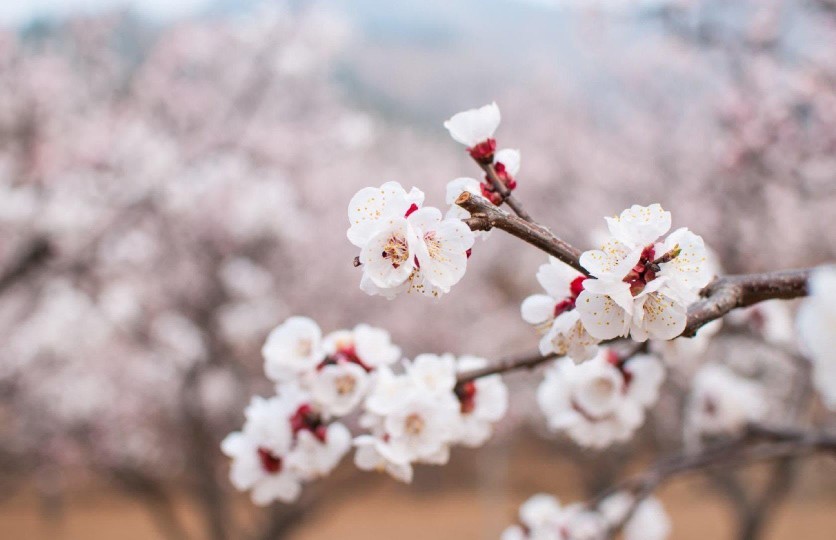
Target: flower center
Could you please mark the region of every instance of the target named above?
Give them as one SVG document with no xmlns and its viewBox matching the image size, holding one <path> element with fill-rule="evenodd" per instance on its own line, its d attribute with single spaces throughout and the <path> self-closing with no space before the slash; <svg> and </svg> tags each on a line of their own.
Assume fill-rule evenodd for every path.
<svg viewBox="0 0 836 540">
<path fill-rule="evenodd" d="M 340 396 L 348 395 L 352 393 L 356 387 L 357 383 L 355 377 L 349 374 L 344 375 L 340 376 L 335 380 L 335 385 L 337 392 Z"/>
<path fill-rule="evenodd" d="M 460 383 L 455 386 L 454 392 L 460 403 L 460 409 L 462 414 L 469 414 L 476 408 L 475 399 L 477 388 L 474 381 L 467 381 L 469 382 Z"/>
<path fill-rule="evenodd" d="M 324 443 L 326 440 L 327 427 L 323 422 L 321 416 L 308 404 L 302 404 L 290 419 L 290 424 L 294 437 L 302 430 L 308 430 L 318 439 Z"/>
<path fill-rule="evenodd" d="M 299 339 L 296 345 L 295 351 L 297 355 L 302 357 L 306 357 L 310 355 L 313 349 L 313 342 L 309 339 Z"/>
<path fill-rule="evenodd" d="M 585 276 L 579 276 L 573 280 L 570 285 L 570 294 L 571 295 L 556 303 L 554 310 L 554 318 L 556 318 L 565 312 L 574 310 L 577 298 L 583 290 L 583 283 L 586 278 Z"/>
<path fill-rule="evenodd" d="M 389 260 L 395 270 L 409 258 L 409 251 L 406 240 L 404 237 L 393 235 L 387 241 L 383 248 L 382 257 Z"/>
<path fill-rule="evenodd" d="M 260 446 L 257 451 L 263 469 L 270 474 L 276 474 L 280 472 L 282 468 L 282 462 L 281 458 L 277 457 L 268 450 Z"/>
<path fill-rule="evenodd" d="M 366 372 L 370 372 L 373 368 L 365 363 L 358 355 L 354 344 L 340 346 L 334 354 L 327 357 L 318 365 L 316 369 L 320 370 L 326 366 L 331 365 L 335 365 L 341 362 L 347 362 L 356 364 L 363 368 Z"/>
<path fill-rule="evenodd" d="M 405 421 L 405 429 L 408 434 L 415 436 L 420 434 L 423 430 L 425 426 L 425 421 L 422 416 L 416 413 L 408 415 Z"/>
<path fill-rule="evenodd" d="M 441 242 L 437 239 L 435 231 L 431 231 L 424 234 L 424 239 L 428 252 L 429 256 L 434 259 L 438 259 L 441 252 L 442 246 Z"/>
<path fill-rule="evenodd" d="M 664 254 L 660 257 L 656 259 L 655 249 L 653 245 L 648 245 L 643 249 L 638 262 L 629 273 L 625 277 L 623 281 L 630 284 L 631 295 L 635 296 L 642 292 L 648 283 L 657 277 L 657 273 L 661 270 L 660 265 L 671 261 L 679 255 L 681 250 L 677 244 L 671 251 Z"/>
</svg>

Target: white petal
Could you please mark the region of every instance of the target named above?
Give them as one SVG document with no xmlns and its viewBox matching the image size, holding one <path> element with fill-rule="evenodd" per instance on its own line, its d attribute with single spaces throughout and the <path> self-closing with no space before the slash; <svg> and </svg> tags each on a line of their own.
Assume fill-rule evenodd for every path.
<svg viewBox="0 0 836 540">
<path fill-rule="evenodd" d="M 670 229 L 671 223 L 671 212 L 664 211 L 658 203 L 645 207 L 635 205 L 625 210 L 618 216 L 614 218 L 606 217 L 610 232 L 614 238 L 632 248 L 644 247 L 653 243 Z"/>
<path fill-rule="evenodd" d="M 495 102 L 480 108 L 464 111 L 456 114 L 444 123 L 444 127 L 449 131 L 452 138 L 458 142 L 467 146 L 472 147 L 492 137 L 501 120 L 499 109 Z"/>
<path fill-rule="evenodd" d="M 537 279 L 540 284 L 548 294 L 558 301 L 571 296 L 570 285 L 573 280 L 582 275 L 579 272 L 554 257 L 550 257 L 550 262 L 539 267 L 537 274 Z"/>
<path fill-rule="evenodd" d="M 590 335 L 600 340 L 604 340 L 627 335 L 630 327 L 630 315 L 609 297 L 604 295 L 593 294 L 585 290 L 579 296 L 576 302 L 576 306 L 584 326 Z"/>
<path fill-rule="evenodd" d="M 659 275 L 668 278 L 670 287 L 682 291 L 683 299 L 695 299 L 697 292 L 707 285 L 713 277 L 713 272 L 707 260 L 707 252 L 702 238 L 685 228 L 680 228 L 669 235 L 666 239 L 663 246 L 663 252 L 657 252 L 656 257 L 662 256 L 677 247 L 681 250 L 680 254 L 670 262 L 662 264 Z"/>
<path fill-rule="evenodd" d="M 551 320 L 554 314 L 556 300 L 550 296 L 540 294 L 536 294 L 526 298 L 521 305 L 521 315 L 524 321 L 530 324 L 538 325 Z"/>
<path fill-rule="evenodd" d="M 642 331 L 639 335 L 633 334 L 633 338 L 641 341 L 648 338 L 658 340 L 669 340 L 681 335 L 685 328 L 687 320 L 687 310 L 685 306 L 675 299 L 660 293 L 654 293 L 647 296 L 641 310 L 636 310 L 635 313 L 643 312 L 643 319 L 640 326 L 646 333 L 646 337 Z"/>
</svg>

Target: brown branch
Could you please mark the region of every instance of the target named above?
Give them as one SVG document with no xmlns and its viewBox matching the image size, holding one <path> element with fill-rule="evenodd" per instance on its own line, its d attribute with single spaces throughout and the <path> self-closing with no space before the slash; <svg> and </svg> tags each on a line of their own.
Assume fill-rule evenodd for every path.
<svg viewBox="0 0 836 540">
<path fill-rule="evenodd" d="M 556 236 L 543 226 L 513 215 L 497 207 L 482 197 L 465 191 L 458 198 L 455 203 L 469 212 L 472 217 L 465 220 L 472 230 L 489 230 L 493 228 L 498 228 L 530 244 L 555 257 L 585 275 L 589 274 L 579 263 L 581 251 Z"/>
<path fill-rule="evenodd" d="M 627 522 L 641 502 L 663 483 L 678 475 L 701 470 L 720 465 L 744 465 L 757 461 L 785 458 L 819 452 L 836 454 L 836 434 L 806 432 L 800 430 L 777 428 L 753 424 L 748 426 L 743 435 L 735 439 L 706 448 L 702 452 L 694 454 L 685 453 L 659 462 L 652 468 L 631 478 L 604 492 L 590 502 L 588 506 L 595 508 L 608 496 L 621 491 L 630 492 L 633 496 L 631 507 L 619 524 L 611 525 L 611 533 L 615 533 Z"/>
<path fill-rule="evenodd" d="M 733 309 L 747 307 L 762 301 L 772 299 L 792 299 L 807 295 L 807 283 L 812 269 L 794 270 L 754 274 L 719 276 L 700 293 L 705 298 L 689 306 L 686 328 L 681 335 L 687 337 L 693 337 L 699 328 L 712 321 L 722 317 Z"/>
<path fill-rule="evenodd" d="M 560 355 L 553 353 L 544 356 L 539 354 L 535 354 L 519 357 L 506 358 L 486 367 L 472 370 L 460 374 L 457 379 L 457 384 L 463 384 L 479 378 L 511 371 L 523 369 L 533 369 L 541 364 L 560 357 Z"/>
<path fill-rule="evenodd" d="M 15 260 L 0 276 L 0 292 L 1 292 L 12 285 L 31 271 L 42 265 L 52 256 L 53 252 L 51 245 L 46 238 L 39 237 L 34 239 L 20 251 Z"/>
<path fill-rule="evenodd" d="M 501 196 L 503 202 L 509 206 L 514 212 L 518 216 L 522 219 L 530 223 L 535 223 L 533 219 L 527 212 L 519 201 L 515 198 L 511 192 L 498 177 L 493 163 L 484 163 L 476 161 L 485 173 L 494 190 Z"/>
</svg>

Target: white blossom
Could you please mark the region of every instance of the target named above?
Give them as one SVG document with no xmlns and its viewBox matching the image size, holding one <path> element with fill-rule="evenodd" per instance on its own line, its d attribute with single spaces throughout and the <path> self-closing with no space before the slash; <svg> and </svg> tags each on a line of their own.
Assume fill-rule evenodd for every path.
<svg viewBox="0 0 836 540">
<path fill-rule="evenodd" d="M 756 383 L 737 375 L 728 368 L 717 364 L 710 364 L 701 368 L 694 379 L 686 415 L 687 426 L 692 436 L 732 434 L 744 428 L 746 423 L 762 419 L 767 409 L 766 395 L 763 388 Z"/>
<path fill-rule="evenodd" d="M 449 291 L 465 274 L 469 250 L 473 243 L 474 235 L 468 226 L 459 219 L 443 219 L 440 210 L 431 207 L 419 208 L 424 196 L 414 188 L 407 194 L 398 183 L 390 182 L 378 188 L 364 188 L 352 198 L 349 209 L 350 226 L 347 237 L 361 249 L 359 260 L 363 267 L 361 289 L 370 294 L 391 298 L 402 291 L 413 292 L 436 297 Z"/>
<path fill-rule="evenodd" d="M 293 316 L 277 327 L 270 333 L 262 349 L 262 354 L 264 358 L 264 368 L 266 376 L 276 382 L 293 380 L 300 375 L 312 371 L 324 358 L 321 340 L 322 335 L 319 327 L 316 322 L 307 317 Z"/>
<path fill-rule="evenodd" d="M 359 365 L 348 361 L 339 361 L 323 366 L 313 375 L 310 385 L 313 399 L 317 402 L 328 415 L 341 416 L 348 414 L 362 401 L 366 394 L 370 385 L 369 376 L 365 369 Z"/>
<path fill-rule="evenodd" d="M 327 475 L 334 469 L 351 447 L 352 439 L 350 432 L 343 424 L 334 422 L 328 425 L 324 432 L 317 433 L 306 429 L 301 430 L 297 433 L 295 443 L 287 458 L 287 463 L 303 480 L 308 481 Z"/>
<path fill-rule="evenodd" d="M 547 293 L 528 296 L 521 305 L 521 314 L 523 319 L 534 326 L 542 335 L 539 346 L 540 354 L 556 353 L 560 355 L 567 355 L 579 362 L 593 357 L 597 351 L 598 340 L 590 335 L 586 330 L 575 307 L 578 296 L 583 289 L 584 276 L 552 256 L 549 263 L 540 266 L 536 279 Z"/>
<path fill-rule="evenodd" d="M 836 410 L 836 265 L 815 269 L 808 284 L 810 295 L 804 302 L 798 314 L 798 331 L 813 363 L 813 381 L 825 404 L 830 410 Z"/>
<path fill-rule="evenodd" d="M 472 148 L 492 138 L 500 123 L 501 118 L 499 109 L 495 102 L 480 108 L 459 112 L 444 122 L 444 126 L 449 132 L 453 139 L 469 148 Z"/>
<path fill-rule="evenodd" d="M 582 321 L 590 334 L 601 340 L 630 335 L 634 340 L 643 341 L 649 339 L 668 340 L 680 335 L 685 328 L 687 305 L 696 299 L 698 291 L 708 284 L 712 276 L 703 240 L 685 228 L 678 229 L 661 242 L 659 238 L 669 230 L 672 216 L 657 204 L 646 207 L 635 205 L 613 218 L 606 218 L 611 237 L 600 250 L 587 251 L 581 255 L 580 263 L 595 278 L 586 280 L 576 303 Z"/>
<path fill-rule="evenodd" d="M 628 439 L 643 422 L 645 416 L 644 409 L 657 399 L 659 386 L 663 378 L 661 362 L 653 356 L 640 355 L 621 363 L 609 349 L 602 349 L 596 357 L 582 364 L 575 364 L 569 359 L 558 360 L 550 367 L 537 391 L 538 404 L 546 417 L 549 428 L 555 431 L 563 431 L 579 444 L 598 448 Z"/>
<path fill-rule="evenodd" d="M 225 438 L 221 446 L 224 453 L 233 459 L 229 476 L 235 488 L 243 491 L 252 490 L 251 497 L 256 504 L 265 505 L 275 500 L 291 502 L 297 498 L 301 490 L 299 476 L 287 466 L 283 458 L 291 447 L 293 435 L 286 416 L 287 408 L 280 398 L 276 397 L 267 400 L 255 396 L 245 411 L 246 421 L 242 431 L 232 433 Z"/>
</svg>

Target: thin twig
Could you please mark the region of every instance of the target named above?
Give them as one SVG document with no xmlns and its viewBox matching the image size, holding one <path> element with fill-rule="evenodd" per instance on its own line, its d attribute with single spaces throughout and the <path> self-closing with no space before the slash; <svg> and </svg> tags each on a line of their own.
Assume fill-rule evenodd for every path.
<svg viewBox="0 0 836 540">
<path fill-rule="evenodd" d="M 551 353 L 547 355 L 533 354 L 520 357 L 512 357 L 504 359 L 486 367 L 472 370 L 463 373 L 459 375 L 457 382 L 461 384 L 475 380 L 475 379 L 506 372 L 524 369 L 532 369 L 548 361 L 561 357 L 555 353 Z"/>
<path fill-rule="evenodd" d="M 494 190 L 501 196 L 503 202 L 507 204 L 514 212 L 518 216 L 522 219 L 530 223 L 535 223 L 533 219 L 524 208 L 522 204 L 515 198 L 511 192 L 498 177 L 493 163 L 484 163 L 476 161 L 485 173 Z"/>
<path fill-rule="evenodd" d="M 465 220 L 472 230 L 489 230 L 493 228 L 498 228 L 534 246 L 555 257 L 585 275 L 589 274 L 579 263 L 581 251 L 556 236 L 543 226 L 513 215 L 497 207 L 482 197 L 466 191 L 459 196 L 455 203 L 469 212 L 472 217 Z"/>
<path fill-rule="evenodd" d="M 664 482 L 678 475 L 708 468 L 718 465 L 743 465 L 757 461 L 783 458 L 819 452 L 836 453 L 836 435 L 832 434 L 810 432 L 752 424 L 747 427 L 743 435 L 735 439 L 709 447 L 698 453 L 686 453 L 661 461 L 645 472 L 633 477 L 602 493 L 589 503 L 590 507 L 595 508 L 607 497 L 616 492 L 627 491 L 633 495 L 631 507 L 618 523 L 611 525 L 611 533 L 616 533 L 631 517 L 640 503 Z M 761 442 L 765 439 L 769 442 Z"/>
</svg>

